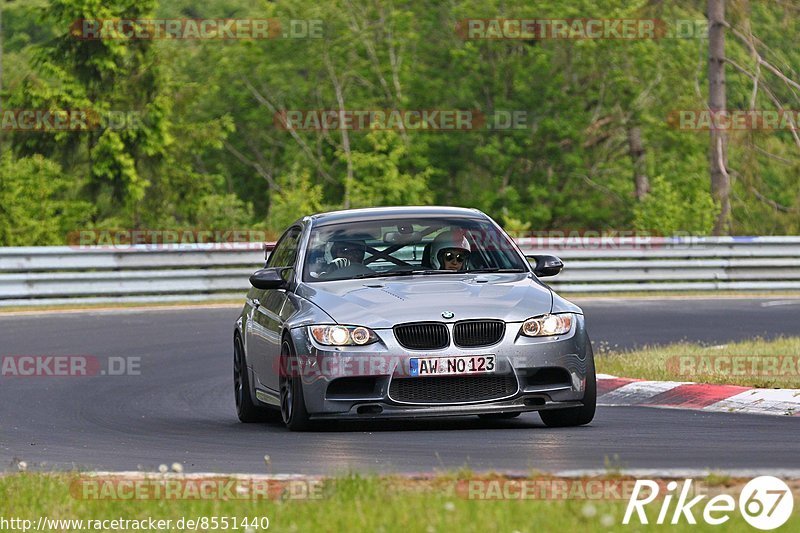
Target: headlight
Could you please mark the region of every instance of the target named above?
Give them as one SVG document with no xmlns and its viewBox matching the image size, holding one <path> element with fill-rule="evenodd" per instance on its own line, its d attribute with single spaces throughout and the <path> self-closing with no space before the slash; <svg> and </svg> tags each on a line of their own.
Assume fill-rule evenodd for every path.
<svg viewBox="0 0 800 533">
<path fill-rule="evenodd" d="M 561 314 L 555 314 L 547 315 L 530 319 L 524 322 L 521 329 L 521 334 L 526 336 L 535 337 L 559 335 L 565 334 L 570 331 L 574 316 L 570 313 L 565 313 Z"/>
<path fill-rule="evenodd" d="M 335 346 L 358 345 L 365 345 L 373 343 L 377 341 L 378 337 L 373 331 L 368 328 L 359 326 L 349 326 L 329 325 L 327 326 L 310 326 L 309 330 L 316 341 L 324 345 Z"/>
</svg>

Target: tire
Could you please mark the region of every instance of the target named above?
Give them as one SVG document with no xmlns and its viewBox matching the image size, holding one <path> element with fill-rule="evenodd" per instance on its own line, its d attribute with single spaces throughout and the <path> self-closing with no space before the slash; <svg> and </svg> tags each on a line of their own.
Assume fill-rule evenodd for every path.
<svg viewBox="0 0 800 533">
<path fill-rule="evenodd" d="M 310 429 L 311 425 L 305 403 L 303 393 L 301 378 L 296 372 L 285 372 L 280 378 L 280 406 L 281 416 L 286 427 L 291 431 L 304 431 Z M 291 340 L 284 338 L 281 349 L 281 360 L 295 357 L 295 351 Z M 282 364 L 280 368 L 294 368 L 294 365 L 288 364 Z"/>
<path fill-rule="evenodd" d="M 519 411 L 517 412 L 507 412 L 495 413 L 479 414 L 478 417 L 485 420 L 499 420 L 516 418 L 523 413 Z"/>
<path fill-rule="evenodd" d="M 237 335 L 234 340 L 234 390 L 237 415 L 240 421 L 244 423 L 250 423 L 270 421 L 276 420 L 277 416 L 275 410 L 256 405 L 253 401 L 250 392 L 249 374 L 246 364 L 246 356 L 240 339 Z"/>
<path fill-rule="evenodd" d="M 589 423 L 593 420 L 596 409 L 596 400 L 597 394 L 595 369 L 592 355 L 590 353 L 588 363 L 585 394 L 580 407 L 574 407 L 563 409 L 543 410 L 539 412 L 541 418 L 545 425 L 549 427 L 570 427 L 584 425 Z"/>
</svg>

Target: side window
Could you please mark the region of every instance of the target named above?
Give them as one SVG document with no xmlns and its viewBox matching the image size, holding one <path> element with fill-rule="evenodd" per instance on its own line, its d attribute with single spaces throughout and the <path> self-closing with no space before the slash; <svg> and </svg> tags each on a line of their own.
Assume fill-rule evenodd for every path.
<svg viewBox="0 0 800 533">
<path fill-rule="evenodd" d="M 301 232 L 301 228 L 296 226 L 287 230 L 278 242 L 275 248 L 270 255 L 267 265 L 269 267 L 282 267 L 293 266 L 297 254 Z"/>
</svg>

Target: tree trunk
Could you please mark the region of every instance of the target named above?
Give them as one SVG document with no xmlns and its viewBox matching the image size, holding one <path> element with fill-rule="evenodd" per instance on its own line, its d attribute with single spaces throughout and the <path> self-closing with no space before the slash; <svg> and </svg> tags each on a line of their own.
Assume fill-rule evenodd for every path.
<svg viewBox="0 0 800 533">
<path fill-rule="evenodd" d="M 642 201 L 649 192 L 650 188 L 649 179 L 646 172 L 645 150 L 642 141 L 642 135 L 640 126 L 633 126 L 628 129 L 629 152 L 633 164 L 635 189 L 635 196 L 638 201 Z"/>
<path fill-rule="evenodd" d="M 342 149 L 345 155 L 346 161 L 346 175 L 344 181 L 343 209 L 350 209 L 351 205 L 351 192 L 354 181 L 353 163 L 348 130 L 341 121 L 340 126 L 340 130 L 342 138 Z M 342 117 L 346 109 L 342 85 L 336 73 L 326 50 L 324 57 L 325 62 L 334 88 L 340 114 Z"/>
<path fill-rule="evenodd" d="M 725 53 L 725 0 L 708 0 L 709 38 L 709 63 L 708 67 L 709 87 L 709 107 L 712 113 L 726 111 Z M 725 235 L 730 233 L 730 177 L 727 170 L 727 131 L 711 127 L 710 135 L 709 161 L 710 165 L 711 192 L 713 197 L 719 203 L 720 211 L 714 223 L 713 235 Z"/>
<path fill-rule="evenodd" d="M 2 9 L 3 11 L 2 3 L 0 3 L 0 110 L 4 109 L 3 108 L 2 103 L 2 97 L 3 85 L 2 81 L 3 75 L 3 42 L 2 19 Z"/>
</svg>

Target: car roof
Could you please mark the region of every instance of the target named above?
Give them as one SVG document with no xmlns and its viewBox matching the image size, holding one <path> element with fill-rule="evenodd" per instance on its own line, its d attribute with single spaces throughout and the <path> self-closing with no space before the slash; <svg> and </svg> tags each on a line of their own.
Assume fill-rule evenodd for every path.
<svg viewBox="0 0 800 533">
<path fill-rule="evenodd" d="M 488 219 L 486 215 L 477 209 L 445 206 L 403 206 L 399 207 L 378 207 L 335 211 L 316 214 L 311 216 L 314 225 L 325 225 L 346 222 L 360 222 L 409 217 L 434 218 L 455 216 L 464 218 L 481 219 Z"/>
</svg>

